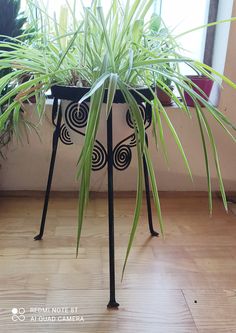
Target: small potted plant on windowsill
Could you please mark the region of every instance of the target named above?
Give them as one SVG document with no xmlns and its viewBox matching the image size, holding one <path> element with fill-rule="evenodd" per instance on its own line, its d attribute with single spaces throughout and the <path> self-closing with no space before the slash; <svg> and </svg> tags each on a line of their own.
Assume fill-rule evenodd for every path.
<svg viewBox="0 0 236 333">
<path fill-rule="evenodd" d="M 171 95 L 173 95 L 174 86 L 171 84 L 171 80 L 170 79 L 160 78 L 158 83 L 157 82 L 156 91 L 157 97 L 163 106 L 170 106 L 173 104 L 172 100 Z M 162 84 L 160 82 L 164 83 L 164 85 L 160 85 Z M 158 85 L 159 82 L 160 86 Z"/>
<path fill-rule="evenodd" d="M 102 111 L 102 103 L 106 102 L 107 118 L 113 102 L 126 102 L 130 111 L 134 126 L 138 162 L 137 191 L 137 197 L 133 222 L 125 262 L 126 263 L 136 230 L 141 208 L 144 175 L 143 168 L 143 157 L 147 163 L 155 205 L 162 231 L 162 218 L 157 186 L 151 155 L 145 140 L 145 126 L 138 104 L 140 100 L 150 106 L 152 110 L 152 126 L 155 139 L 167 155 L 164 135 L 163 122 L 169 128 L 189 173 L 192 178 L 189 163 L 175 128 L 165 109 L 156 94 L 153 85 L 157 82 L 160 87 L 165 90 L 180 110 L 184 111 L 187 117 L 191 117 L 191 113 L 186 104 L 184 94 L 185 90 L 194 102 L 205 158 L 210 211 L 212 208 L 211 186 L 208 151 L 212 149 L 224 205 L 227 210 L 227 205 L 214 137 L 206 113 L 218 122 L 233 139 L 236 140 L 230 130 L 236 130 L 232 123 L 215 107 L 201 96 L 200 91 L 194 89 L 189 80 L 178 69 L 178 63 L 186 63 L 202 74 L 212 71 L 209 67 L 197 61 L 184 57 L 177 53 L 175 47 L 169 47 L 173 41 L 177 44 L 177 39 L 169 33 L 161 34 L 157 31 L 150 33 L 149 26 L 144 24 L 144 20 L 154 1 L 136 0 L 131 6 L 129 0 L 123 8 L 118 0 L 113 0 L 107 15 L 104 17 L 103 9 L 95 0 L 90 8 L 84 8 L 83 16 L 77 19 L 75 10 L 69 7 L 67 11 L 72 17 L 69 25 L 65 17 L 60 22 L 49 16 L 43 8 L 39 15 L 33 15 L 35 8 L 40 12 L 40 6 L 32 0 L 28 2 L 31 9 L 32 21 L 35 25 L 35 35 L 32 43 L 19 42 L 15 44 L 9 41 L 0 44 L 12 52 L 3 51 L 0 55 L 0 68 L 13 68 L 14 72 L 10 77 L 6 76 L 0 79 L 0 85 L 4 87 L 13 81 L 20 82 L 9 92 L 0 98 L 0 106 L 13 97 L 14 98 L 0 118 L 0 130 L 2 130 L 10 117 L 14 115 L 14 125 L 17 131 L 17 120 L 23 102 L 35 95 L 36 101 L 36 109 L 41 118 L 44 109 L 46 92 L 51 88 L 54 97 L 68 100 L 75 93 L 80 104 L 85 100 L 90 99 L 88 119 L 83 147 L 79 158 L 78 169 L 78 178 L 80 183 L 78 227 L 78 245 L 80 237 L 84 214 L 89 190 L 93 149 Z M 183 99 L 178 99 L 167 83 L 171 81 Z M 235 89 L 236 85 L 228 79 L 214 71 L 215 74 L 219 76 Z M 22 75 L 32 74 L 27 82 L 21 82 Z M 206 137 L 210 137 L 210 145 L 206 145 Z M 212 74 L 206 74 L 210 79 Z"/>
<path fill-rule="evenodd" d="M 149 32 L 146 39 L 150 49 L 156 50 L 160 50 L 165 58 L 166 56 L 166 65 L 165 63 L 166 70 L 171 72 L 176 69 L 174 63 L 168 63 L 168 55 L 173 54 L 173 50 L 177 48 L 177 45 L 169 38 L 170 34 L 168 30 L 160 16 L 154 13 L 151 17 L 149 25 Z M 163 106 L 172 106 L 172 100 L 171 95 L 173 95 L 174 85 L 173 87 L 171 79 L 161 74 L 155 73 L 153 81 L 156 82 L 156 93 L 159 100 Z"/>
<path fill-rule="evenodd" d="M 187 78 L 191 81 L 188 81 L 188 83 L 192 88 L 195 92 L 196 92 L 203 98 L 208 101 L 211 93 L 214 82 L 214 80 L 204 75 L 188 75 Z M 185 91 L 184 94 L 185 99 L 188 106 L 194 107 L 195 105 L 194 101 L 189 94 Z M 204 105 L 200 100 L 199 103 L 201 106 L 205 106 Z"/>
</svg>

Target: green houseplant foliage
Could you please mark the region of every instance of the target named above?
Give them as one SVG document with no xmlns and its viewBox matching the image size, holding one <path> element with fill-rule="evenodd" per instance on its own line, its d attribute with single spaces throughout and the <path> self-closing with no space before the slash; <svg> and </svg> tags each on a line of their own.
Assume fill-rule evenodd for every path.
<svg viewBox="0 0 236 333">
<path fill-rule="evenodd" d="M 12 38 L 22 35 L 24 31 L 23 27 L 26 22 L 26 17 L 21 13 L 20 9 L 21 1 L 19 0 L 0 0 L 0 43 L 2 44 L 6 42 Z M 4 128 L 0 132 L 0 155 L 4 156 L 2 155 L 2 148 L 9 143 L 12 137 L 14 129 L 12 114 L 6 123 Z M 4 96 L 11 88 L 11 83 L 4 85 L 0 92 L 0 96 Z M 0 71 L 0 77 L 6 77 L 6 75 L 12 72 L 12 68 L 6 68 L 1 70 Z M 3 113 L 6 108 L 6 104 L 2 104 L 0 110 L 0 114 Z M 0 52 L 4 51 L 8 51 L 8 49 L 5 49 L 4 46 L 0 46 Z"/>
<path fill-rule="evenodd" d="M 161 18 L 158 14 L 152 14 L 150 22 L 150 33 L 153 38 L 150 39 L 151 47 L 161 49 L 163 56 L 166 56 L 167 61 L 170 54 L 171 54 L 170 50 L 173 48 L 177 49 L 177 45 L 169 39 L 170 35 L 168 29 L 165 25 Z M 163 87 L 163 84 L 173 91 L 173 87 L 171 79 L 164 76 L 160 74 L 155 74 L 156 77 L 154 81 L 156 84 L 156 92 L 159 99 L 163 106 L 170 106 L 172 103 L 171 98 L 165 91 L 165 87 Z M 175 71 L 176 67 L 175 63 L 166 61 L 166 70 Z M 156 40 L 157 35 L 161 36 L 160 41 Z M 164 43 L 165 38 L 166 36 L 166 40 Z"/>
<path fill-rule="evenodd" d="M 76 18 L 76 0 L 73 6 L 68 5 L 62 12 L 59 20 L 47 14 L 47 9 L 37 0 L 28 2 L 31 23 L 35 26 L 35 35 L 32 43 L 26 43 L 19 38 L 0 43 L 0 47 L 6 49 L 0 53 L 0 70 L 14 69 L 12 73 L 3 77 L 0 81 L 0 87 L 4 87 L 14 82 L 18 82 L 11 91 L 0 98 L 0 105 L 4 105 L 7 101 L 11 100 L 6 110 L 0 117 L 0 129 L 3 129 L 9 118 L 13 115 L 15 128 L 17 129 L 17 122 L 22 103 L 33 95 L 36 95 L 36 111 L 41 118 L 44 110 L 45 94 L 54 85 L 90 87 L 89 92 L 80 99 L 79 104 L 90 97 L 90 110 L 86 130 L 84 143 L 79 157 L 77 175 L 80 185 L 78 212 L 78 231 L 77 252 L 81 234 L 83 219 L 89 192 L 93 148 L 99 123 L 104 93 L 107 88 L 107 95 L 106 114 L 109 115 L 115 93 L 117 89 L 121 91 L 128 105 L 134 125 L 138 163 L 136 204 L 134 210 L 134 217 L 125 259 L 125 265 L 133 242 L 139 219 L 142 202 L 143 182 L 143 165 L 142 160 L 144 155 L 146 161 L 155 205 L 162 234 L 163 226 L 157 183 L 151 156 L 145 141 L 145 129 L 138 105 L 130 90 L 140 93 L 138 88 L 147 87 L 153 95 L 153 102 L 141 97 L 152 106 L 152 126 L 154 138 L 167 159 L 167 154 L 163 124 L 166 123 L 174 139 L 187 170 L 192 178 L 189 163 L 174 125 L 156 95 L 153 86 L 156 82 L 173 100 L 181 111 L 191 118 L 193 112 L 196 112 L 205 160 L 209 198 L 209 207 L 212 212 L 211 180 L 208 150 L 212 151 L 224 205 L 227 211 L 227 203 L 220 168 L 218 154 L 213 134 L 207 117 L 213 118 L 233 140 L 235 127 L 216 107 L 202 97 L 199 88 L 193 89 L 193 83 L 179 71 L 179 64 L 184 63 L 215 81 L 218 77 L 235 89 L 236 85 L 232 81 L 201 62 L 181 56 L 178 39 L 182 34 L 174 37 L 167 29 L 163 35 L 152 29 L 154 23 L 159 24 L 160 18 L 154 17 L 151 22 L 146 21 L 147 14 L 155 1 L 151 0 L 141 0 L 127 1 L 125 6 L 121 6 L 118 0 L 113 0 L 106 16 L 98 1 L 93 1 L 90 8 L 83 8 L 83 17 Z M 192 111 L 187 107 L 184 97 L 184 90 L 194 99 L 195 107 Z M 178 99 L 168 85 L 170 79 L 182 98 Z M 23 75 L 31 73 L 29 81 L 21 83 L 19 79 Z"/>
</svg>

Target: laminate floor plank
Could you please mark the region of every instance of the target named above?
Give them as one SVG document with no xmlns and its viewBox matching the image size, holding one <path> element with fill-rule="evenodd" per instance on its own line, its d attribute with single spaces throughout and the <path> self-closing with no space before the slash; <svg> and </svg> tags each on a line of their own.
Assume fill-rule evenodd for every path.
<svg viewBox="0 0 236 333">
<path fill-rule="evenodd" d="M 133 332 L 152 333 L 221 333 L 236 332 L 236 217 L 233 212 L 235 208 L 231 205 L 229 214 L 225 213 L 221 202 L 216 197 L 213 201 L 214 206 L 213 217 L 209 216 L 207 198 L 181 194 L 161 198 L 165 226 L 165 240 L 161 237 L 150 237 L 146 209 L 144 202 L 136 237 L 128 261 L 123 281 L 121 283 L 121 275 L 132 222 L 135 198 L 115 198 L 115 217 L 116 271 L 117 301 L 121 303 L 118 311 L 110 311 L 106 309 L 109 293 L 107 218 L 107 203 L 105 198 L 92 198 L 86 211 L 80 246 L 77 260 L 75 255 L 77 215 L 76 198 L 53 197 L 50 202 L 44 238 L 41 242 L 32 240 L 38 232 L 43 202 L 42 198 L 6 197 L 0 196 L 0 332 L 72 333 L 76 332 L 93 333 L 129 333 Z M 70 321 L 64 322 L 54 321 L 37 321 L 31 309 L 40 308 L 76 308 L 77 319 L 82 317 L 83 321 Z M 12 321 L 12 308 L 25 308 L 25 321 Z M 159 230 L 155 212 L 154 215 L 155 229 Z M 43 315 L 50 319 L 50 312 Z"/>
</svg>

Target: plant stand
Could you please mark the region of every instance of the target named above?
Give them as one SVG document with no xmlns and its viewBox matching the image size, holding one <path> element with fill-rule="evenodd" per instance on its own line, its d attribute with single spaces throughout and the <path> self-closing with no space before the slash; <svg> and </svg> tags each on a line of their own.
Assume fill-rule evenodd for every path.
<svg viewBox="0 0 236 333">
<path fill-rule="evenodd" d="M 109 263 L 110 285 L 110 297 L 107 308 L 118 308 L 119 304 L 116 302 L 115 291 L 115 257 L 114 234 L 114 204 L 113 181 L 113 167 L 121 171 L 127 169 L 132 159 L 132 147 L 136 146 L 134 133 L 129 136 L 120 142 L 113 148 L 113 132 L 112 111 L 111 109 L 107 122 L 107 151 L 104 147 L 97 139 L 94 146 L 93 171 L 101 170 L 107 163 L 108 187 L 108 216 L 109 238 Z M 52 182 L 59 138 L 64 144 L 69 145 L 74 144 L 71 140 L 68 128 L 81 135 L 85 135 L 81 129 L 86 127 L 89 109 L 87 103 L 82 103 L 78 111 L 78 97 L 69 96 L 68 98 L 70 101 L 63 115 L 61 103 L 58 103 L 58 98 L 54 96 L 52 112 L 52 122 L 55 127 L 52 144 L 52 151 L 48 177 L 43 209 L 39 234 L 33 238 L 40 241 L 43 237 Z M 153 226 L 151 204 L 149 186 L 149 181 L 147 167 L 145 159 L 143 159 L 147 208 L 149 229 L 152 236 L 160 235 L 154 230 Z M 145 130 L 151 125 L 151 109 L 149 105 L 145 106 L 139 103 L 140 108 L 145 124 Z M 128 109 L 126 116 L 126 121 L 129 127 L 134 128 L 131 119 Z M 146 133 L 146 141 L 148 144 L 148 138 Z"/>
</svg>

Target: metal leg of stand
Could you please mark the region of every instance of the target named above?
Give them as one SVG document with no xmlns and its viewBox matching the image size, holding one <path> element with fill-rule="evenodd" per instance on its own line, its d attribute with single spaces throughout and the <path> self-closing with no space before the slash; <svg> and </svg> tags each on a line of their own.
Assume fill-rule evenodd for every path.
<svg viewBox="0 0 236 333">
<path fill-rule="evenodd" d="M 48 205 L 50 194 L 51 186 L 53 175 L 56 156 L 60 131 L 62 116 L 61 108 L 59 106 L 59 111 L 57 115 L 57 121 L 53 136 L 52 151 L 50 164 L 48 178 L 46 191 L 42 216 L 41 221 L 40 230 L 39 234 L 34 237 L 35 240 L 41 240 L 43 236 L 44 232 L 45 224 L 47 213 Z M 53 107 L 53 111 L 54 115 L 56 111 L 57 114 L 58 108 L 58 103 L 56 99 L 54 101 Z"/>
<path fill-rule="evenodd" d="M 107 145 L 108 167 L 108 204 L 109 226 L 109 262 L 110 284 L 110 299 L 107 308 L 112 308 L 117 309 L 120 304 L 116 302 L 115 295 L 115 262 L 114 239 L 114 211 L 113 188 L 113 149 L 112 118 L 112 108 L 107 121 Z"/>
<path fill-rule="evenodd" d="M 146 161 L 144 156 L 143 159 L 144 174 L 145 182 L 146 200 L 147 206 L 148 220 L 149 226 L 149 230 L 152 236 L 159 236 L 159 233 L 154 230 L 153 226 L 152 213 L 150 196 L 149 181 L 147 166 Z M 146 142 L 148 146 L 148 138 L 146 133 Z"/>
</svg>

